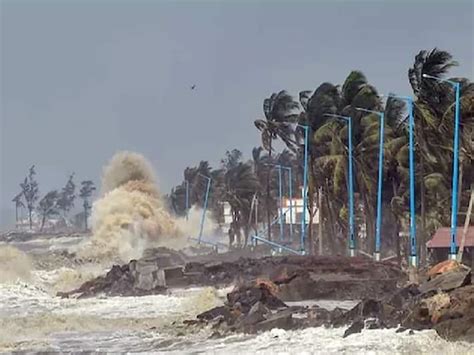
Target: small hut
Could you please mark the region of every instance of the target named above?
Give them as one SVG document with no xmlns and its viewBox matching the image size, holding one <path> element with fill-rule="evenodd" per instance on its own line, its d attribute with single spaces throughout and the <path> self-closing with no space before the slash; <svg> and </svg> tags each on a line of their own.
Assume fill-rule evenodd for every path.
<svg viewBox="0 0 474 355">
<path fill-rule="evenodd" d="M 427 247 L 435 262 L 439 262 L 447 259 L 450 249 L 451 229 L 448 227 L 440 227 L 434 234 L 431 239 L 427 243 Z M 464 245 L 463 260 L 462 260 L 464 264 L 474 266 L 474 226 L 470 226 L 468 229 Z M 464 227 L 458 227 L 456 235 L 456 245 L 459 247 L 461 243 Z"/>
</svg>

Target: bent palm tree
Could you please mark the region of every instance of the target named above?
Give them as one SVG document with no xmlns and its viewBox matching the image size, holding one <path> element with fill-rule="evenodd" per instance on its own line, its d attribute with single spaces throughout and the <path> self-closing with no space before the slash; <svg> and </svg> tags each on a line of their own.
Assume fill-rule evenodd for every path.
<svg viewBox="0 0 474 355">
<path fill-rule="evenodd" d="M 290 147 L 297 144 L 294 137 L 294 131 L 291 124 L 295 122 L 298 116 L 295 111 L 300 105 L 284 90 L 277 93 L 273 93 L 270 97 L 264 100 L 263 107 L 265 118 L 256 120 L 254 123 L 256 127 L 261 133 L 261 138 L 264 149 L 268 151 L 269 160 L 271 160 L 272 152 L 272 146 L 273 140 L 280 138 L 286 145 Z M 267 218 L 268 240 L 271 240 L 271 205 L 270 188 L 271 170 L 269 169 L 267 173 L 267 202 L 266 200 Z"/>
</svg>

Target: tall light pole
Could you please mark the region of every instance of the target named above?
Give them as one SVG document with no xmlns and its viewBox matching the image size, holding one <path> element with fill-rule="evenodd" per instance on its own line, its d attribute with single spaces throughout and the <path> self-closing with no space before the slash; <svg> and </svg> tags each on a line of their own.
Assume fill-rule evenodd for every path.
<svg viewBox="0 0 474 355">
<path fill-rule="evenodd" d="M 452 191 L 451 218 L 451 235 L 449 259 L 456 260 L 457 246 L 456 238 L 457 228 L 457 219 L 458 201 L 459 171 L 459 136 L 460 114 L 460 83 L 453 81 L 444 79 L 426 74 L 422 77 L 448 83 L 453 86 L 455 93 L 455 123 L 454 132 L 453 155 Z"/>
<path fill-rule="evenodd" d="M 378 115 L 380 119 L 379 144 L 378 184 L 377 201 L 376 231 L 375 249 L 374 258 L 376 261 L 380 261 L 381 239 L 382 208 L 382 194 L 383 176 L 383 172 L 384 134 L 384 112 L 365 109 L 363 108 L 356 107 L 356 110 L 364 112 L 371 113 Z"/>
<path fill-rule="evenodd" d="M 416 221 L 415 198 L 415 174 L 414 151 L 414 122 L 413 99 L 412 97 L 389 94 L 388 97 L 391 97 L 406 101 L 408 105 L 409 121 L 409 180 L 410 202 L 410 263 L 412 267 L 417 267 L 418 263 L 417 253 L 416 230 Z"/>
<path fill-rule="evenodd" d="M 304 174 L 303 178 L 304 182 L 303 191 L 303 209 L 301 225 L 301 237 L 300 244 L 301 254 L 304 255 L 305 253 L 305 241 L 306 221 L 307 199 L 307 195 L 308 173 L 308 155 L 309 133 L 309 126 L 297 124 L 297 126 L 302 128 L 305 130 L 304 149 Z M 312 221 L 308 222 L 312 224 Z"/>
<path fill-rule="evenodd" d="M 206 210 L 207 210 L 208 198 L 210 190 L 211 182 L 211 178 L 202 174 L 198 173 L 199 175 L 200 176 L 206 179 L 207 179 L 207 186 L 206 190 L 205 199 L 203 207 L 203 210 L 201 218 L 200 229 L 198 240 L 198 243 L 201 244 L 201 241 L 203 232 L 203 228 L 205 220 Z"/>
<path fill-rule="evenodd" d="M 325 114 L 325 116 L 339 118 L 343 120 L 348 123 L 348 157 L 349 163 L 348 167 L 349 177 L 348 181 L 349 189 L 349 251 L 349 255 L 354 258 L 355 254 L 355 246 L 354 213 L 354 199 L 353 176 L 353 154 L 352 131 L 352 118 L 348 116 L 344 116 L 335 114 Z"/>
</svg>

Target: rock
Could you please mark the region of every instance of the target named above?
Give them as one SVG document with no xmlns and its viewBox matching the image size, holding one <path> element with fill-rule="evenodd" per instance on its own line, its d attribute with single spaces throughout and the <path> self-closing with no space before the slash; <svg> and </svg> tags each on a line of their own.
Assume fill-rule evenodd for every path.
<svg viewBox="0 0 474 355">
<path fill-rule="evenodd" d="M 166 287 L 165 275 L 164 270 L 159 266 L 159 262 L 152 260 L 148 261 L 146 260 L 142 260 L 138 261 L 132 260 L 129 265 L 130 275 L 134 279 L 133 286 L 134 287 L 141 290 L 148 291 L 152 290 L 158 287 Z"/>
<path fill-rule="evenodd" d="M 433 277 L 439 274 L 441 274 L 450 271 L 456 270 L 460 268 L 461 266 L 462 265 L 455 260 L 446 260 L 444 261 L 439 263 L 432 267 L 426 274 L 427 277 Z"/>
<path fill-rule="evenodd" d="M 263 303 L 259 301 L 253 305 L 248 314 L 251 315 L 255 313 L 260 313 L 265 315 L 266 314 L 270 313 L 270 311 Z"/>
<path fill-rule="evenodd" d="M 440 336 L 448 340 L 455 341 L 463 341 L 474 342 L 474 284 L 453 290 L 449 295 L 450 301 L 448 306 L 440 310 L 440 314 L 434 327 Z"/>
<path fill-rule="evenodd" d="M 279 312 L 272 315 L 265 320 L 258 323 L 253 326 L 254 327 L 249 328 L 250 332 L 267 331 L 275 328 L 287 330 L 292 329 L 293 325 L 293 319 L 291 314 L 286 312 Z"/>
<path fill-rule="evenodd" d="M 347 312 L 338 317 L 333 320 L 332 325 L 337 327 L 355 323 L 360 321 L 363 323 L 364 320 L 368 318 L 379 318 L 383 315 L 382 310 L 383 310 L 383 306 L 381 302 L 376 300 L 371 299 L 367 299 L 362 301 L 353 308 Z"/>
<path fill-rule="evenodd" d="M 210 335 L 209 339 L 214 339 L 221 338 L 222 336 L 222 334 L 220 332 L 216 331 L 214 332 Z"/>
<path fill-rule="evenodd" d="M 417 285 L 413 284 L 411 284 L 401 289 L 397 290 L 396 290 L 394 294 L 390 296 L 386 302 L 390 305 L 396 308 L 400 308 L 408 301 L 419 295 L 421 293 Z"/>
<path fill-rule="evenodd" d="M 364 329 L 364 324 L 363 320 L 357 320 L 357 321 L 353 323 L 349 326 L 344 333 L 343 338 L 345 338 L 350 335 L 352 334 L 359 333 Z"/>
<path fill-rule="evenodd" d="M 220 306 L 204 312 L 198 315 L 197 317 L 199 320 L 203 320 L 210 321 L 220 317 L 227 321 L 230 321 L 233 317 L 229 308 L 225 306 Z"/>
<path fill-rule="evenodd" d="M 179 266 L 175 266 L 177 267 L 168 267 L 164 268 L 164 273 L 165 279 L 167 283 L 173 282 L 173 281 L 178 279 L 178 280 L 182 279 L 184 275 L 183 271 L 183 267 Z"/>
<path fill-rule="evenodd" d="M 440 274 L 437 274 L 432 278 L 419 286 L 419 289 L 422 294 L 426 294 L 430 292 L 439 290 L 444 291 L 448 291 L 467 285 L 471 283 L 471 269 L 464 267 L 460 267 L 458 268 L 449 270 Z"/>
<path fill-rule="evenodd" d="M 248 313 L 254 304 L 255 305 L 258 301 L 270 309 L 276 309 L 286 307 L 286 304 L 283 302 L 273 294 L 274 290 L 270 282 L 262 282 L 262 280 L 257 280 L 257 281 L 239 286 L 227 295 L 227 304 L 231 307 L 238 303 L 243 313 Z"/>
</svg>

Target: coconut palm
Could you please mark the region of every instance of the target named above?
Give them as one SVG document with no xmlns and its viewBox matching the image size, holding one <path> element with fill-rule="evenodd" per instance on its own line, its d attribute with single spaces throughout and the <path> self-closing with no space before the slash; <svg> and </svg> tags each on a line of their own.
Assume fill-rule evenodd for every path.
<svg viewBox="0 0 474 355">
<path fill-rule="evenodd" d="M 23 191 L 19 193 L 11 200 L 15 203 L 15 220 L 17 224 L 19 220 L 19 216 L 18 211 L 26 206 L 25 205 L 23 202 Z"/>
<path fill-rule="evenodd" d="M 250 227 L 249 220 L 249 215 L 251 211 L 251 207 L 252 201 L 259 188 L 259 183 L 254 173 L 253 173 L 251 164 L 239 162 L 225 171 L 224 175 L 223 188 L 221 196 L 222 200 L 228 202 L 231 208 L 232 218 L 232 225 L 237 236 L 237 246 L 242 247 L 241 234 L 241 230 L 243 230 L 245 238 L 243 246 L 247 245 Z"/>
<path fill-rule="evenodd" d="M 297 144 L 294 137 L 294 131 L 292 125 L 296 121 L 298 116 L 295 111 L 300 105 L 285 91 L 283 90 L 277 93 L 274 93 L 268 98 L 264 100 L 263 109 L 265 118 L 255 120 L 254 124 L 261 133 L 261 140 L 264 149 L 268 151 L 269 160 L 271 160 L 273 148 L 273 141 L 279 137 L 287 146 L 293 146 Z M 271 186 L 270 188 L 271 173 L 270 168 L 267 173 L 267 194 L 266 199 L 268 239 L 271 240 Z"/>
<path fill-rule="evenodd" d="M 426 236 L 429 231 L 428 225 L 447 224 L 449 219 L 449 214 L 442 211 L 441 200 L 443 205 L 447 205 L 449 198 L 452 161 L 452 140 L 454 128 L 454 91 L 451 85 L 433 80 L 423 80 L 423 74 L 439 77 L 444 77 L 457 63 L 449 52 L 436 49 L 429 51 L 421 50 L 416 57 L 413 66 L 408 73 L 409 80 L 416 98 L 415 107 L 415 129 L 417 141 L 417 174 L 420 178 L 421 223 L 420 244 L 424 247 Z M 465 79 L 456 78 L 452 79 L 461 83 L 461 118 L 460 181 L 466 167 L 472 166 L 472 134 L 474 122 L 472 109 L 474 105 L 473 84 Z M 437 221 L 428 221 L 428 215 L 437 216 Z M 424 248 L 422 248 L 422 258 L 424 255 Z M 462 187 L 458 190 L 462 192 Z"/>
</svg>

